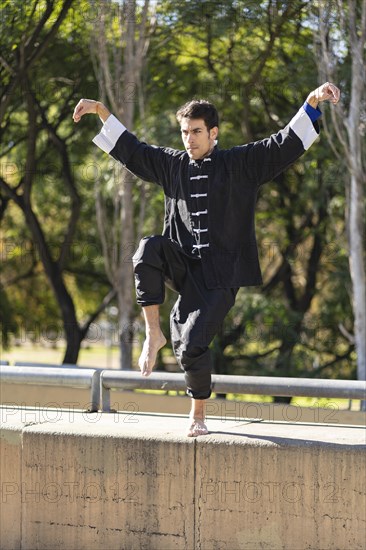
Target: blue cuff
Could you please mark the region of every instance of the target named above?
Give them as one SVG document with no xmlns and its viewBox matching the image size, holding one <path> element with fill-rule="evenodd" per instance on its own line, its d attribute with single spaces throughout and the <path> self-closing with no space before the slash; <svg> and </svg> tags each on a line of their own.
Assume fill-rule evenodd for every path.
<svg viewBox="0 0 366 550">
<path fill-rule="evenodd" d="M 305 111 L 308 115 L 313 123 L 322 115 L 322 113 L 319 108 L 319 105 L 316 109 L 311 106 L 306 100 L 303 105 L 303 107 Z"/>
</svg>

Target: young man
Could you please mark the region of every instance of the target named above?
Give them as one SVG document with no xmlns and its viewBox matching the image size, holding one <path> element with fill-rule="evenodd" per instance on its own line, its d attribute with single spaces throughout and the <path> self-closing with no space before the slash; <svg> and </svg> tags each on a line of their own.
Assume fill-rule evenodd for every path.
<svg viewBox="0 0 366 550">
<path fill-rule="evenodd" d="M 153 369 L 158 350 L 167 343 L 159 324 L 159 305 L 163 303 L 165 283 L 180 293 L 171 313 L 171 334 L 173 349 L 180 367 L 184 370 L 188 394 L 192 399 L 188 437 L 208 434 L 205 422 L 205 401 L 211 395 L 211 362 L 209 345 L 234 302 L 238 287 L 262 284 L 255 233 L 254 215 L 258 188 L 284 170 L 306 151 L 319 135 L 317 119 L 321 114 L 317 103 L 327 100 L 335 104 L 339 101 L 340 91 L 334 84 L 326 83 L 309 94 L 307 100 L 285 129 L 263 140 L 225 150 L 219 150 L 216 144 L 219 123 L 216 108 L 206 100 L 192 101 L 179 108 L 177 115 L 185 151 L 150 146 L 141 142 L 98 101 L 83 99 L 76 106 L 73 116 L 75 122 L 79 122 L 82 116 L 90 113 L 98 115 L 104 124 L 94 143 L 140 178 L 162 185 L 165 196 L 165 215 L 163 235 L 143 238 L 133 258 L 137 301 L 142 306 L 146 325 L 146 336 L 139 362 L 142 375 L 147 377 Z"/>
</svg>

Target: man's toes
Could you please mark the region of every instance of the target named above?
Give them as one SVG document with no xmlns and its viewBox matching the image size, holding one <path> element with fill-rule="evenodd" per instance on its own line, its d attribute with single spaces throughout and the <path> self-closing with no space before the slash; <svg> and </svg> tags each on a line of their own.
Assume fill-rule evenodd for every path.
<svg viewBox="0 0 366 550">
<path fill-rule="evenodd" d="M 190 426 L 188 430 L 187 435 L 189 437 L 195 437 L 208 434 L 208 430 L 207 427 L 203 421 L 200 421 L 194 420 Z"/>
<path fill-rule="evenodd" d="M 152 372 L 153 369 L 147 366 L 142 369 L 142 374 L 144 377 L 148 377 Z"/>
<path fill-rule="evenodd" d="M 141 373 L 142 376 L 148 376 L 152 373 L 153 367 L 154 365 L 149 364 L 148 360 L 145 359 L 141 357 L 138 363 Z"/>
</svg>

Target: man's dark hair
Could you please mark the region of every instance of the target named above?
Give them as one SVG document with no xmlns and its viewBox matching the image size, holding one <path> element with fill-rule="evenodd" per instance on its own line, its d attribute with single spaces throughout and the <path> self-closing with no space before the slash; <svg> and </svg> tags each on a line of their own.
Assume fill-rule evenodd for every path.
<svg viewBox="0 0 366 550">
<path fill-rule="evenodd" d="M 179 123 L 180 123 L 183 118 L 194 119 L 203 119 L 208 130 L 212 129 L 214 127 L 219 126 L 219 119 L 217 110 L 215 106 L 206 100 L 201 99 L 199 100 L 192 100 L 188 102 L 179 108 L 176 114 L 176 117 Z"/>
</svg>

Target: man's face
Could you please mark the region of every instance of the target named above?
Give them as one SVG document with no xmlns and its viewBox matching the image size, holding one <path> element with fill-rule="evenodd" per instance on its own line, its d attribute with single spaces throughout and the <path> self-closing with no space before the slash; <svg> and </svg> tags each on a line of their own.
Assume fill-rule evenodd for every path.
<svg viewBox="0 0 366 550">
<path fill-rule="evenodd" d="M 181 127 L 182 141 L 183 139 L 184 146 L 190 158 L 196 160 L 203 158 L 209 154 L 213 148 L 218 134 L 218 128 L 215 127 L 210 130 L 208 130 L 203 119 L 195 119 L 183 118 L 180 123 Z"/>
</svg>

